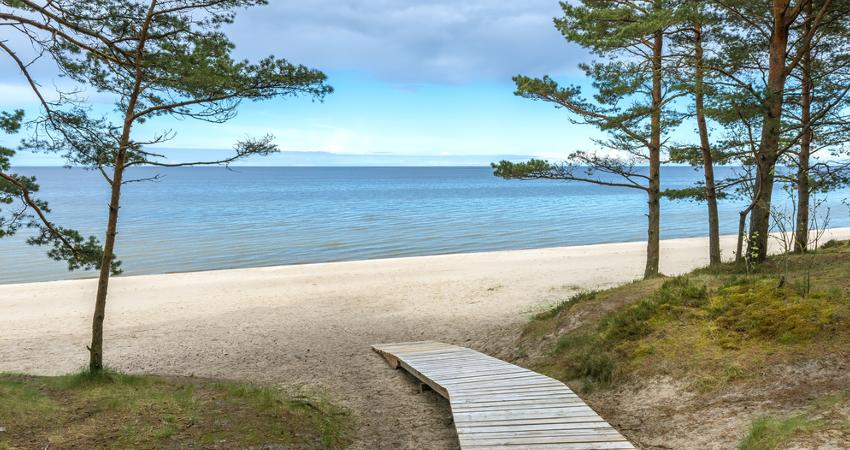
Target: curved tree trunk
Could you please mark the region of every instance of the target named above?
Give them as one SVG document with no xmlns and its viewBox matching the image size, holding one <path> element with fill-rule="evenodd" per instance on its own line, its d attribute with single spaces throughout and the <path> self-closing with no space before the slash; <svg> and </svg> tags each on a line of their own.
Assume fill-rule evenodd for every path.
<svg viewBox="0 0 850 450">
<path fill-rule="evenodd" d="M 92 324 L 92 339 L 89 349 L 90 355 L 89 368 L 91 372 L 103 371 L 103 327 L 107 295 L 116 238 L 121 192 L 126 154 L 130 144 L 130 135 L 134 120 L 136 106 L 141 89 L 143 77 L 142 68 L 144 49 L 157 0 L 151 0 L 145 22 L 142 26 L 136 51 L 135 62 L 134 87 L 128 99 L 122 131 L 117 150 L 111 186 L 111 194 L 106 235 L 104 240 L 103 255 L 100 269 L 94 314 Z"/>
<path fill-rule="evenodd" d="M 106 235 L 104 240 L 103 255 L 100 269 L 92 327 L 92 339 L 89 348 L 90 355 L 89 368 L 90 372 L 97 372 L 103 370 L 103 324 L 105 317 L 105 308 L 117 230 L 118 215 L 120 206 L 121 185 L 123 178 L 123 161 L 125 157 L 126 147 L 121 147 L 125 150 L 119 150 L 113 174 Z M 129 127 L 125 127 L 125 134 L 129 135 Z M 126 140 L 122 136 L 122 142 Z"/>
<path fill-rule="evenodd" d="M 695 33 L 694 39 L 695 55 L 695 109 L 700 141 L 700 148 L 703 161 L 709 232 L 709 256 L 710 266 L 721 264 L 721 257 L 718 208 L 712 157 L 704 107 L 704 72 L 703 61 L 702 28 L 700 23 L 695 23 L 694 27 Z"/>
</svg>

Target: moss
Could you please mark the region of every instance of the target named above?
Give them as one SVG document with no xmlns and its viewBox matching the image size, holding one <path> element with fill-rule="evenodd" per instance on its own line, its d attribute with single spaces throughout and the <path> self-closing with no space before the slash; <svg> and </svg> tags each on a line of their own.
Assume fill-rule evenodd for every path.
<svg viewBox="0 0 850 450">
<path fill-rule="evenodd" d="M 713 319 L 719 326 L 748 338 L 760 338 L 774 340 L 783 343 L 794 343 L 813 338 L 826 329 L 835 320 L 840 320 L 836 313 L 840 303 L 834 298 L 827 295 L 815 295 L 804 298 L 791 288 L 777 288 L 773 280 L 760 280 L 753 283 L 731 285 L 723 289 L 712 297 L 709 309 Z"/>
<path fill-rule="evenodd" d="M 616 345 L 623 341 L 639 339 L 648 335 L 671 318 L 676 318 L 689 314 L 687 309 L 704 305 L 707 299 L 706 288 L 685 275 L 667 280 L 656 292 L 646 298 L 625 307 L 608 315 L 600 324 L 599 331 L 611 345 Z"/>
<path fill-rule="evenodd" d="M 553 354 L 556 363 L 548 367 L 548 372 L 560 378 L 581 381 L 583 390 L 606 386 L 610 384 L 622 369 L 623 354 L 631 352 L 635 354 L 651 352 L 650 348 L 639 344 L 629 347 L 630 343 L 637 341 L 653 332 L 665 316 L 678 317 L 688 305 L 700 305 L 706 303 L 706 292 L 704 287 L 694 284 L 688 277 L 678 277 L 664 281 L 660 288 L 648 297 L 625 306 L 607 315 L 594 327 L 562 335 L 557 342 Z"/>
<path fill-rule="evenodd" d="M 765 365 L 817 357 L 841 351 L 850 339 L 850 247 L 842 244 L 826 251 L 788 257 L 787 283 L 780 287 L 777 261 L 771 260 L 759 267 L 761 273 L 749 274 L 730 264 L 663 280 L 644 280 L 607 290 L 581 294 L 532 319 L 524 333 L 524 345 L 534 349 L 534 341 L 555 335 L 548 353 L 531 361 L 535 368 L 562 380 L 575 383 L 577 389 L 603 388 L 634 376 L 670 375 L 693 384 L 700 392 L 710 391 L 731 383 L 759 376 Z M 810 289 L 801 289 L 795 284 L 804 279 L 810 281 Z"/>
</svg>

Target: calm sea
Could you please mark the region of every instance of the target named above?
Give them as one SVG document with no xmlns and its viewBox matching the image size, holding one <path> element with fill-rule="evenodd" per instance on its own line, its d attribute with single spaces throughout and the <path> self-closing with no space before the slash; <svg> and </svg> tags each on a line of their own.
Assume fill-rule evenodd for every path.
<svg viewBox="0 0 850 450">
<path fill-rule="evenodd" d="M 145 177 L 163 173 L 161 181 L 126 184 L 117 247 L 127 275 L 483 251 L 645 240 L 645 194 L 641 191 L 572 183 L 537 181 L 505 181 L 494 177 L 488 167 L 391 167 L 285 167 L 224 169 L 211 167 L 169 169 L 135 168 L 130 177 Z M 15 168 L 19 173 L 37 176 L 41 189 L 40 197 L 50 202 L 56 223 L 102 237 L 109 191 L 98 173 L 76 169 L 50 168 Z M 0 240 L 0 284 L 93 276 L 84 272 L 68 273 L 63 263 L 47 260 L 43 250 L 24 245 L 25 234 Z M 664 202 L 662 239 L 707 235 L 704 206 L 690 202 Z M 664 187 L 690 186 L 702 174 L 686 167 L 666 167 L 662 173 Z M 847 208 L 840 202 L 850 194 L 846 189 L 829 195 L 833 226 L 850 226 Z M 722 233 L 735 233 L 740 202 L 721 202 Z M 732 170 L 721 168 L 719 177 Z"/>
</svg>

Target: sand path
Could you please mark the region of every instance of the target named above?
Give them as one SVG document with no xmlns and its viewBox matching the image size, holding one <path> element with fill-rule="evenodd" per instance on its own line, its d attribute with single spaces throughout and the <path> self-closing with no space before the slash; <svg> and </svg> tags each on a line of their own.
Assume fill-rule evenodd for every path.
<svg viewBox="0 0 850 450">
<path fill-rule="evenodd" d="M 116 278 L 112 284 L 107 311 L 105 359 L 110 366 L 123 371 L 232 378 L 322 389 L 354 411 L 360 426 L 355 448 L 372 449 L 426 448 L 444 449 L 456 446 L 447 403 L 431 392 L 419 393 L 418 386 L 402 372 L 390 370 L 368 346 L 380 342 L 434 339 L 491 351 L 512 343 L 513 332 L 530 313 L 566 298 L 578 289 L 608 286 L 633 279 L 642 274 L 644 243 L 625 243 L 588 246 L 394 259 Z M 0 370 L 59 375 L 84 366 L 95 280 L 77 280 L 0 286 Z M 706 239 L 696 238 L 663 241 L 662 272 L 676 274 L 706 264 Z M 832 230 L 833 237 L 850 239 L 850 229 Z M 724 237 L 724 254 L 730 255 L 734 238 Z"/>
</svg>

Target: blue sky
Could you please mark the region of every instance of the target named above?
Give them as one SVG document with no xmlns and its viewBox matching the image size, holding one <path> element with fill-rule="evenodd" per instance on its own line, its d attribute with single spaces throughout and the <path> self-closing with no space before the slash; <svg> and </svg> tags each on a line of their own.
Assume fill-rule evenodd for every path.
<svg viewBox="0 0 850 450">
<path fill-rule="evenodd" d="M 237 45 L 237 56 L 255 59 L 272 53 L 325 71 L 336 91 L 320 104 L 302 98 L 243 104 L 237 118 L 223 125 L 160 118 L 139 129 L 140 135 L 165 128 L 176 130 L 176 138 L 160 146 L 177 159 L 212 157 L 242 137 L 273 133 L 280 148 L 288 152 L 326 152 L 342 155 L 349 162 L 362 155 L 362 161 L 414 164 L 486 164 L 500 155 L 557 157 L 590 146 L 591 129 L 570 124 L 565 113 L 548 105 L 514 97 L 511 76 L 519 73 L 537 76 L 548 74 L 563 82 L 585 84 L 576 64 L 589 58 L 582 50 L 566 42 L 552 25 L 552 18 L 561 12 L 555 0 L 528 0 L 520 3 L 489 0 L 449 1 L 336 0 L 272 1 L 271 5 L 243 12 L 228 31 Z M 21 107 L 34 111 L 33 97 L 6 60 L 0 63 L 0 96 L 3 110 Z M 56 156 L 19 154 L 13 162 L 17 165 L 62 164 Z M 109 110 L 109 99 L 92 92 L 89 98 L 97 109 Z M 59 83 L 47 67 L 38 72 L 42 84 Z M 284 159 L 248 161 L 252 164 L 278 164 Z M 13 139 L 2 136 L 2 143 L 15 144 Z M 298 161 L 310 161 L 308 153 Z"/>
</svg>

